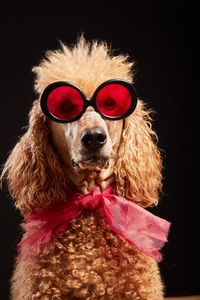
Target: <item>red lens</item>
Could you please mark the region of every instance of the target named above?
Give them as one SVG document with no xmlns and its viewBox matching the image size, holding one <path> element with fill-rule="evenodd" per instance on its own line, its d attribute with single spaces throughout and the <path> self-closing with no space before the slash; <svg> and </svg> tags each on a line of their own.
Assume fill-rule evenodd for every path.
<svg viewBox="0 0 200 300">
<path fill-rule="evenodd" d="M 128 111 L 131 105 L 132 99 L 130 92 L 126 87 L 120 84 L 116 83 L 110 83 L 100 89 L 96 97 L 96 105 L 100 113 L 106 116 L 116 118 L 120 117 L 126 114 Z"/>
<path fill-rule="evenodd" d="M 50 114 L 59 119 L 64 120 L 68 120 L 73 119 L 79 116 L 82 111 L 84 107 L 84 101 L 82 96 L 80 92 L 76 89 L 70 86 L 59 86 L 61 87 L 57 87 L 50 92 L 47 99 L 47 107 Z"/>
</svg>

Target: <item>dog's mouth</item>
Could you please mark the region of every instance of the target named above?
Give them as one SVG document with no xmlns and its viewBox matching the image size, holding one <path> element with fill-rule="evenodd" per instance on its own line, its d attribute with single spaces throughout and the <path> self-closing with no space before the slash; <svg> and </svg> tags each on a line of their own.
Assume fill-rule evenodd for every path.
<svg viewBox="0 0 200 300">
<path fill-rule="evenodd" d="M 99 156 L 95 155 L 88 157 L 83 159 L 79 161 L 74 161 L 76 160 L 72 159 L 72 167 L 76 169 L 83 169 L 96 170 L 100 170 L 104 168 L 108 168 L 109 164 L 109 160 L 108 157 Z"/>
</svg>

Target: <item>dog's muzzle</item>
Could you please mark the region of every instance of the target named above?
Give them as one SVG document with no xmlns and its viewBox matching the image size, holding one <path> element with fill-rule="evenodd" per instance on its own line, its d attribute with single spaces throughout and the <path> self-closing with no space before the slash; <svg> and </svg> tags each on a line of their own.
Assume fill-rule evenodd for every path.
<svg viewBox="0 0 200 300">
<path fill-rule="evenodd" d="M 105 153 L 107 152 L 105 146 L 107 141 L 107 137 L 106 133 L 103 128 L 95 127 L 97 128 L 88 128 L 83 131 L 80 139 L 82 148 L 80 152 L 81 156 L 78 160 L 72 159 L 72 167 L 75 168 L 79 169 L 79 168 L 83 169 L 88 168 L 92 170 L 97 168 L 99 170 L 103 168 L 108 168 L 109 164 L 109 153 Z"/>
</svg>

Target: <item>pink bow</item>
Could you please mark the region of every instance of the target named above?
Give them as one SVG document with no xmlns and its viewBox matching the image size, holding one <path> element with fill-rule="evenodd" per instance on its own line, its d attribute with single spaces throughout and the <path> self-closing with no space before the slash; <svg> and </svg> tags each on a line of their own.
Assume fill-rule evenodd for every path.
<svg viewBox="0 0 200 300">
<path fill-rule="evenodd" d="M 56 237 L 57 237 L 67 229 L 71 221 L 79 215 L 85 210 L 93 211 L 102 205 L 105 217 L 112 231 L 144 253 L 160 261 L 162 257 L 159 251 L 167 240 L 170 223 L 167 221 L 154 215 L 133 202 L 121 197 L 111 194 L 113 188 L 108 188 L 102 193 L 97 191 L 93 191 L 85 195 L 76 193 L 72 193 L 70 201 L 57 202 L 53 207 L 41 209 L 27 216 L 25 225 L 24 226 L 27 232 L 24 238 L 18 246 L 21 248 L 27 248 L 37 254 L 51 241 Z"/>
</svg>

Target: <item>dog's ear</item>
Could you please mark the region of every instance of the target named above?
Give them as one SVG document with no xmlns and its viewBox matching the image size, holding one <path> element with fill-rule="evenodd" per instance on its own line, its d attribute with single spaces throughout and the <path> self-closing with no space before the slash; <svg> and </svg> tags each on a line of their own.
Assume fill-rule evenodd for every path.
<svg viewBox="0 0 200 300">
<path fill-rule="evenodd" d="M 144 106 L 143 102 L 139 101 L 136 109 L 132 115 L 125 120 L 125 123 L 122 140 L 119 150 L 119 157 L 115 169 L 116 183 L 116 194 L 131 197 L 133 201 L 144 207 L 146 207 L 158 203 L 158 196 L 162 186 L 161 180 L 162 178 L 161 172 L 162 170 L 162 166 L 160 152 L 156 144 L 157 142 L 157 135 L 152 129 L 150 113 Z"/>
<path fill-rule="evenodd" d="M 2 177 L 7 177 L 8 187 L 12 196 L 16 201 L 16 206 L 21 210 L 23 214 L 31 212 L 34 208 L 43 206 L 50 203 L 56 199 L 54 198 L 64 197 L 66 192 L 66 182 L 62 179 L 64 178 L 62 169 L 57 156 L 52 148 L 50 140 L 49 128 L 45 117 L 40 109 L 38 100 L 36 100 L 29 115 L 29 126 L 27 131 L 21 138 L 12 151 L 5 164 L 2 174 Z"/>
</svg>

